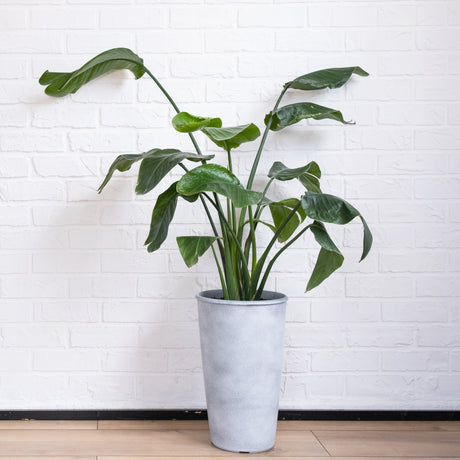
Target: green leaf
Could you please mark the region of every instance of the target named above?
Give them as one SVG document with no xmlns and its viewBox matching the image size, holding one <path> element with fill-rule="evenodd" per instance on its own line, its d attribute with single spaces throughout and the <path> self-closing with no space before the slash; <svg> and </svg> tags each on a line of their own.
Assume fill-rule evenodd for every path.
<svg viewBox="0 0 460 460">
<path fill-rule="evenodd" d="M 314 221 L 314 223 L 310 225 L 310 229 L 314 235 L 316 241 L 320 244 L 321 248 L 314 268 L 311 276 L 307 284 L 306 291 L 309 291 L 320 284 L 342 265 L 344 258 L 328 234 L 323 223 Z"/>
<path fill-rule="evenodd" d="M 205 253 L 218 238 L 214 236 L 183 236 L 176 238 L 179 249 L 184 261 L 188 267 L 195 265 L 200 257 Z"/>
<path fill-rule="evenodd" d="M 302 196 L 301 203 L 303 208 L 307 216 L 318 221 L 343 225 L 346 224 L 356 217 L 360 218 L 363 224 L 364 231 L 363 244 L 363 251 L 360 261 L 364 259 L 368 254 L 371 248 L 373 239 L 369 228 L 366 222 L 357 209 L 343 199 L 332 195 L 312 192 L 307 192 Z"/>
<path fill-rule="evenodd" d="M 320 168 L 316 162 L 311 162 L 305 166 L 292 169 L 288 168 L 282 163 L 277 161 L 272 166 L 268 174 L 269 177 L 284 181 L 291 180 L 296 178 L 310 191 L 321 193 L 319 179 L 321 176 Z"/>
<path fill-rule="evenodd" d="M 317 90 L 325 88 L 330 88 L 332 89 L 341 87 L 348 81 L 352 74 L 356 74 L 362 76 L 368 76 L 369 74 L 361 68 L 357 66 L 353 67 L 337 68 L 324 69 L 317 71 L 298 77 L 292 81 L 285 84 L 284 87 L 288 86 L 290 88 L 304 90 Z"/>
<path fill-rule="evenodd" d="M 222 125 L 222 120 L 219 118 L 208 118 L 196 116 L 190 114 L 186 112 L 179 112 L 172 120 L 172 124 L 175 129 L 180 132 L 185 133 L 193 132 L 205 127 L 215 127 L 220 128 Z"/>
<path fill-rule="evenodd" d="M 153 252 L 160 248 L 160 247 L 167 237 L 169 226 L 174 216 L 179 195 L 176 190 L 177 182 L 174 182 L 168 189 L 158 196 L 152 214 L 149 234 L 144 244 L 148 246 L 147 248 L 148 252 Z M 182 197 L 185 199 L 192 202 L 199 198 L 197 194 L 196 196 Z"/>
<path fill-rule="evenodd" d="M 61 97 L 75 92 L 85 84 L 94 79 L 112 70 L 121 69 L 127 69 L 131 71 L 137 80 L 143 76 L 145 72 L 142 59 L 129 49 L 125 48 L 116 48 L 104 52 L 95 57 L 74 72 L 62 73 L 45 71 L 43 75 L 39 78 L 39 83 L 46 86 L 45 93 L 51 96 Z"/>
<path fill-rule="evenodd" d="M 236 207 L 241 207 L 258 204 L 262 197 L 262 193 L 249 190 L 246 190 L 235 175 L 231 173 L 228 169 L 222 166 L 214 164 L 205 164 L 189 171 L 180 179 L 177 185 L 177 191 L 182 195 L 192 195 L 208 191 L 220 194 L 230 199 Z"/>
<path fill-rule="evenodd" d="M 168 173 L 175 166 L 185 159 L 193 161 L 208 160 L 213 158 L 213 155 L 198 155 L 193 153 L 183 152 L 176 149 L 153 149 L 145 154 L 145 156 L 140 166 L 137 185 L 135 190 L 137 194 L 145 194 L 152 190 Z"/>
<path fill-rule="evenodd" d="M 354 123 L 345 121 L 341 112 L 335 109 L 325 107 L 309 102 L 292 103 L 266 115 L 264 121 L 267 126 L 270 121 L 270 129 L 274 131 L 278 131 L 288 126 L 295 124 L 302 120 L 311 118 L 316 120 L 331 119 L 346 124 L 350 124 Z"/>
<path fill-rule="evenodd" d="M 131 168 L 132 164 L 144 158 L 149 152 L 145 152 L 141 154 L 123 154 L 118 156 L 114 161 L 110 167 L 108 172 L 104 180 L 98 189 L 98 193 L 100 194 L 110 180 L 116 170 L 123 172 L 128 170 Z"/>
<path fill-rule="evenodd" d="M 216 145 L 227 151 L 238 147 L 243 143 L 249 142 L 254 140 L 261 135 L 258 127 L 252 123 L 250 124 L 225 128 L 216 128 L 212 127 L 202 128 L 202 132 L 206 134 Z"/>
<path fill-rule="evenodd" d="M 292 211 L 291 209 L 278 203 L 271 203 L 269 206 L 275 228 L 277 231 L 281 226 L 288 218 Z M 282 243 L 288 240 L 292 234 L 293 234 L 300 224 L 300 220 L 296 212 L 291 217 L 287 223 L 281 231 L 278 237 L 278 241 Z"/>
</svg>

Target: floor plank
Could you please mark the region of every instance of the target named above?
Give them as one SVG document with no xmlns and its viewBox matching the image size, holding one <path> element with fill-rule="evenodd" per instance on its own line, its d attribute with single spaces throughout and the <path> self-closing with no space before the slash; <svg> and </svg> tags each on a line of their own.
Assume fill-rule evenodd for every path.
<svg viewBox="0 0 460 460">
<path fill-rule="evenodd" d="M 102 420 L 98 422 L 98 429 L 103 430 L 115 429 L 120 430 L 128 429 L 129 430 L 208 430 L 208 420 L 142 420 L 137 421 L 125 420 Z"/>
<path fill-rule="evenodd" d="M 321 443 L 325 447 L 332 457 L 342 456 L 349 457 L 376 456 L 400 456 L 412 457 L 416 456 L 433 458 L 434 457 L 450 457 L 460 456 L 460 436 L 458 432 L 437 431 L 324 431 L 315 431 L 314 433 Z"/>
<path fill-rule="evenodd" d="M 42 429 L 49 430 L 49 429 L 56 430 L 86 430 L 97 429 L 97 421 L 69 421 L 37 420 L 13 420 L 9 421 L 5 420 L 0 420 L 0 430 L 44 430 Z"/>
<path fill-rule="evenodd" d="M 334 431 L 353 431 L 357 430 L 364 431 L 385 431 L 408 430 L 412 431 L 416 430 L 431 431 L 460 431 L 460 421 L 278 421 L 278 430 L 308 430 L 317 431 L 321 430 Z"/>
<path fill-rule="evenodd" d="M 68 455 L 95 456 L 154 456 L 166 458 L 170 457 L 198 457 L 205 458 L 215 456 L 221 457 L 235 455 L 217 449 L 210 444 L 208 430 L 157 430 L 69 430 L 65 432 L 57 430 L 1 430 L 0 435 L 0 457 L 8 455 L 15 456 L 63 456 Z M 274 457 L 289 456 L 297 457 L 307 455 L 322 457 L 328 457 L 327 453 L 310 431 L 283 431 L 278 433 L 276 448 L 264 455 L 268 458 Z"/>
<path fill-rule="evenodd" d="M 13 457 L 9 456 L 5 457 L 0 455 L 0 460 L 97 460 L 96 456 L 58 456 L 15 456 Z M 123 460 L 128 460 L 128 457 L 119 457 L 125 459 Z M 157 458 L 154 460 L 158 460 L 158 456 Z"/>
<path fill-rule="evenodd" d="M 257 459 L 282 460 L 325 460 L 325 458 L 332 458 L 335 460 L 358 460 L 356 457 L 314 457 L 302 455 L 302 456 L 291 457 L 269 456 L 262 454 L 257 454 Z M 119 456 L 99 456 L 97 460 L 159 460 L 160 457 L 148 456 L 133 457 Z M 405 456 L 403 457 L 397 456 L 399 457 L 359 457 L 359 460 L 407 460 L 409 457 Z M 411 460 L 460 460 L 460 457 L 410 457 Z M 226 457 L 226 460 L 240 460 L 244 458 L 244 454 L 235 455 Z M 210 457 L 202 457 L 208 460 L 218 460 L 222 458 L 221 456 L 214 456 Z M 184 457 L 172 457 L 168 456 L 167 460 L 183 460 Z M 252 458 L 253 454 L 249 457 Z M 15 458 L 12 460 L 16 460 L 16 456 Z"/>
</svg>

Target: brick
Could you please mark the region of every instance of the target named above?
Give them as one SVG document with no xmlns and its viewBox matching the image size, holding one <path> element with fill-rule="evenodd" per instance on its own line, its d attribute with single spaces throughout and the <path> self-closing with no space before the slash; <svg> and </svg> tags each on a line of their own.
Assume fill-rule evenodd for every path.
<svg viewBox="0 0 460 460">
<path fill-rule="evenodd" d="M 202 371 L 201 353 L 199 349 L 189 349 L 185 350 L 168 350 L 168 368 L 169 372 L 190 373 L 201 373 Z"/>
<path fill-rule="evenodd" d="M 363 31 L 358 30 L 347 32 L 345 37 L 346 49 L 350 51 L 370 51 L 374 52 L 379 51 L 396 51 L 409 50 L 413 49 L 414 33 L 410 30 L 396 28 L 376 29 L 370 28 Z"/>
<path fill-rule="evenodd" d="M 413 299 L 412 300 L 398 301 L 386 301 L 382 302 L 382 318 L 384 321 L 401 322 L 420 322 L 424 323 L 437 322 L 446 322 L 448 318 L 448 303 L 444 300 L 441 299 L 435 303 L 427 300 Z"/>
<path fill-rule="evenodd" d="M 30 14 L 30 20 L 31 28 L 36 29 L 44 29 L 48 30 L 61 29 L 65 30 L 74 29 L 94 29 L 97 25 L 97 14 L 96 10 L 64 7 L 49 7 L 32 10 Z"/>
<path fill-rule="evenodd" d="M 173 278 L 161 276 L 151 277 L 141 276 L 138 280 L 138 284 L 137 293 L 139 298 L 151 298 L 155 299 L 170 298 L 189 298 L 191 293 L 195 294 L 203 290 L 202 280 L 188 276 L 177 276 Z"/>
<path fill-rule="evenodd" d="M 128 7 L 113 7 L 101 10 L 100 15 L 100 27 L 103 29 L 150 29 L 148 28 L 156 29 L 164 27 L 166 22 L 166 11 L 161 8 L 130 6 Z"/>
<path fill-rule="evenodd" d="M 431 250 L 433 251 L 419 251 L 411 257 L 409 259 L 406 254 L 390 254 L 381 253 L 379 259 L 379 271 L 385 273 L 420 273 L 441 272 L 445 271 L 447 265 L 446 260 L 446 253 Z"/>
<path fill-rule="evenodd" d="M 34 354 L 34 370 L 39 371 L 54 371 L 67 372 L 90 371 L 95 371 L 99 370 L 99 356 L 92 350 L 56 350 L 36 351 Z"/>
<path fill-rule="evenodd" d="M 168 263 L 166 254 L 157 254 L 154 262 L 152 255 L 146 251 L 126 252 L 121 252 L 116 252 L 103 254 L 101 258 L 101 271 L 104 273 L 164 273 L 167 269 Z"/>
<path fill-rule="evenodd" d="M 141 325 L 139 328 L 139 339 L 142 347 L 151 348 L 180 349 L 200 349 L 198 325 L 197 323 L 193 323 L 194 324 L 168 326 L 152 324 L 146 325 Z"/>
<path fill-rule="evenodd" d="M 60 201 L 65 198 L 64 184 L 60 182 L 48 180 L 30 180 L 17 182 L 10 181 L 0 186 L 0 196 L 2 196 L 4 200 L 13 201 L 24 201 L 47 200 L 53 200 Z"/>
<path fill-rule="evenodd" d="M 326 34 L 321 31 L 310 29 L 308 30 L 276 32 L 275 41 L 275 51 L 293 52 L 297 51 L 300 52 L 319 51 L 323 49 L 327 49 L 331 51 L 340 51 L 345 49 L 345 33 L 338 30 L 337 31 L 333 30 Z"/>
<path fill-rule="evenodd" d="M 24 158 L 8 157 L 4 157 L 3 162 L 0 166 L 0 177 L 8 177 L 12 178 L 17 177 L 27 177 L 29 173 L 29 163 L 28 159 Z"/>
<path fill-rule="evenodd" d="M 13 131 L 2 136 L 0 145 L 4 151 L 42 152 L 61 152 L 65 150 L 65 138 L 61 132 L 47 131 L 43 132 L 29 131 L 27 136 L 24 136 L 22 132 Z"/>
<path fill-rule="evenodd" d="M 94 128 L 98 126 L 98 112 L 96 107 L 79 106 L 71 103 L 68 105 L 62 106 L 39 106 L 34 108 L 32 120 L 32 126 L 40 128 L 68 127 L 77 128 Z"/>
<path fill-rule="evenodd" d="M 136 350 L 132 351 L 128 350 L 112 350 L 103 352 L 102 359 L 102 367 L 104 371 L 113 372 L 134 372 L 163 373 L 167 371 L 168 363 L 168 357 L 166 352 L 161 350 Z"/>
<path fill-rule="evenodd" d="M 382 370 L 387 371 L 449 371 L 449 357 L 448 352 L 442 351 L 388 351 L 382 352 Z"/>
<path fill-rule="evenodd" d="M 312 303 L 311 310 L 311 321 L 320 323 L 325 322 L 336 322 L 340 323 L 357 322 L 378 322 L 380 319 L 380 306 L 379 302 L 373 301 L 350 301 L 352 300 L 343 301 L 321 300 L 317 299 Z"/>
<path fill-rule="evenodd" d="M 406 179 L 393 177 L 391 178 L 385 178 L 384 176 L 381 178 L 361 178 L 345 179 L 345 197 L 348 199 L 358 199 L 364 197 L 367 199 L 378 199 L 383 197 L 386 199 L 407 199 L 412 198 L 413 191 L 411 186 L 411 182 Z"/>
<path fill-rule="evenodd" d="M 66 155 L 65 157 L 61 156 L 40 156 L 33 159 L 34 168 L 38 175 L 45 177 L 63 177 L 67 178 L 74 177 L 93 177 L 98 175 L 98 165 L 96 159 L 83 156 L 73 155 Z"/>
<path fill-rule="evenodd" d="M 445 150 L 458 149 L 460 145 L 460 136 L 457 129 L 451 127 L 436 128 L 431 128 L 422 130 L 416 129 L 414 133 L 414 148 L 422 150 L 429 149 L 438 150 L 436 149 Z"/>
<path fill-rule="evenodd" d="M 49 229 L 43 230 L 34 230 L 34 232 L 30 232 L 30 229 L 17 229 L 14 231 L 10 230 L 6 231 L 1 231 L 0 238 L 0 248 L 17 249 L 34 249 L 38 247 L 42 249 L 53 249 L 64 248 L 68 246 L 67 229 L 59 229 L 53 230 Z"/>
<path fill-rule="evenodd" d="M 452 247 L 450 248 L 460 247 L 459 237 L 460 233 L 460 227 L 452 225 L 450 226 L 440 224 L 436 225 L 425 225 L 423 229 L 416 229 L 415 240 L 417 247 L 426 248 L 439 248 Z"/>
<path fill-rule="evenodd" d="M 49 252 L 34 254 L 33 257 L 33 261 L 32 265 L 34 273 L 90 273 L 97 272 L 99 268 L 99 258 L 97 254 L 90 252 L 86 253 L 82 252 Z"/>
<path fill-rule="evenodd" d="M 24 274 L 29 272 L 30 258 L 28 254 L 19 254 L 11 253 L 13 254 L 4 253 L 0 259 L 0 273 L 7 274 Z"/>
<path fill-rule="evenodd" d="M 61 276 L 51 275 L 29 275 L 26 277 L 21 277 L 17 275 L 4 277 L 0 286 L 0 291 L 5 298 L 55 298 L 65 296 L 67 291 L 67 280 Z"/>
<path fill-rule="evenodd" d="M 27 124 L 27 118 L 28 120 L 27 112 L 23 108 L 19 108 L 15 106 L 6 105 L 2 105 L 0 108 L 0 125 L 3 127 L 25 127 Z M 1 79 L 1 73 L 0 76 Z"/>
<path fill-rule="evenodd" d="M 100 275 L 98 276 L 94 275 L 93 277 L 82 276 L 74 277 L 69 280 L 69 293 L 71 298 L 129 298 L 135 296 L 136 286 L 136 281 L 134 278 L 115 276 Z"/>
<path fill-rule="evenodd" d="M 306 23 L 306 7 L 299 5 L 283 5 L 281 6 L 275 5 L 273 6 L 266 6 L 262 7 L 258 6 L 242 7 L 238 9 L 238 25 L 241 27 L 248 27 L 253 28 L 257 27 L 270 28 L 268 27 L 279 28 L 285 27 L 289 28 L 304 27 Z"/>
<path fill-rule="evenodd" d="M 222 78 L 234 78 L 236 71 L 236 61 L 237 57 L 233 56 L 220 56 L 212 54 L 200 56 L 171 56 L 168 60 L 170 63 L 171 76 L 181 78 L 195 78 L 201 79 L 205 77 Z M 223 115 L 220 110 L 216 110 L 214 103 L 212 107 L 203 107 L 202 110 L 213 110 L 217 114 Z"/>
<path fill-rule="evenodd" d="M 33 301 L 27 300 L 10 300 L 2 299 L 2 303 L 0 305 L 0 321 L 2 324 L 9 323 L 26 323 L 31 321 L 33 317 Z"/>
<path fill-rule="evenodd" d="M 138 326 L 134 325 L 116 324 L 103 324 L 94 323 L 70 326 L 70 345 L 74 348 L 112 348 L 139 347 L 139 331 Z"/>
<path fill-rule="evenodd" d="M 49 323 L 54 322 L 75 323 L 73 322 L 89 323 L 93 323 L 98 321 L 100 317 L 100 309 L 97 303 L 92 301 L 73 301 L 65 299 L 53 301 L 42 301 L 35 304 L 35 317 L 37 321 L 41 321 Z"/>
<path fill-rule="evenodd" d="M 447 107 L 447 119 L 450 124 L 460 124 L 460 103 L 452 103 L 454 104 L 449 104 Z"/>
<path fill-rule="evenodd" d="M 220 6 L 211 6 L 207 5 L 206 7 L 191 6 L 185 7 L 173 7 L 170 11 L 170 26 L 174 29 L 197 29 L 201 30 L 206 29 L 223 29 L 233 27 L 236 23 L 236 11 L 232 8 Z"/>
<path fill-rule="evenodd" d="M 415 336 L 415 327 L 411 326 L 396 326 L 387 324 L 378 326 L 370 325 L 354 325 L 349 328 L 347 336 L 347 345 L 353 347 L 395 347 L 395 348 L 407 346 L 414 344 Z"/>
<path fill-rule="evenodd" d="M 452 275 L 429 275 L 421 276 L 416 280 L 416 295 L 419 297 L 460 297 L 460 286 L 458 282 L 458 276 Z"/>
<path fill-rule="evenodd" d="M 232 53 L 253 52 L 263 52 L 273 50 L 275 41 L 273 32 L 269 30 L 256 31 L 248 29 L 249 30 L 239 30 L 237 34 L 232 30 L 205 31 L 205 51 L 208 53 Z"/>
<path fill-rule="evenodd" d="M 415 96 L 418 101 L 432 100 L 437 101 L 438 105 L 442 101 L 452 101 L 460 99 L 460 92 L 457 86 L 457 79 L 452 77 L 446 77 L 442 78 L 436 77 L 438 78 L 424 78 L 415 82 Z"/>
<path fill-rule="evenodd" d="M 458 4 L 453 3 L 449 3 L 445 6 L 447 6 L 447 24 L 452 26 L 459 26 L 460 24 L 460 8 Z"/>
<path fill-rule="evenodd" d="M 416 23 L 416 5 L 388 4 L 388 3 L 378 7 L 378 21 L 379 25 L 384 26 L 414 26 Z"/>
<path fill-rule="evenodd" d="M 431 26 L 444 25 L 446 22 L 446 12 L 445 5 L 437 3 L 428 4 L 420 4 L 416 6 L 416 15 L 417 25 L 424 26 Z"/>
<path fill-rule="evenodd" d="M 407 276 L 399 276 L 385 275 L 385 283 L 380 283 L 381 275 L 356 276 L 348 275 L 346 279 L 346 295 L 350 297 L 373 297 L 377 296 L 386 298 L 391 297 L 411 297 L 414 291 L 413 284 L 413 280 Z"/>
<path fill-rule="evenodd" d="M 348 350 L 346 351 L 336 351 L 330 352 L 324 351 L 316 351 L 312 353 L 312 362 L 311 364 L 313 372 L 319 372 L 356 371 L 375 371 L 379 369 L 379 360 L 375 352 L 365 351 Z"/>
<path fill-rule="evenodd" d="M 135 142 L 134 133 L 130 131 L 126 131 L 103 129 L 105 130 L 89 131 L 74 131 L 70 133 L 69 137 L 72 150 L 76 150 L 84 152 L 108 152 L 113 153 L 122 152 L 126 152 L 135 150 Z"/>
<path fill-rule="evenodd" d="M 460 346 L 460 333 L 457 326 L 443 325 L 423 325 L 419 326 L 418 335 L 418 345 L 422 347 L 426 346 L 431 347 L 442 347 L 447 348 Z"/>
<path fill-rule="evenodd" d="M 165 29 L 151 32 L 139 32 L 137 35 L 139 54 L 148 53 L 181 53 L 185 54 L 196 53 L 201 53 L 203 48 L 203 33 L 200 31 L 189 31 L 169 30 Z"/>
<path fill-rule="evenodd" d="M 455 38 L 459 32 L 454 28 L 421 28 L 415 32 L 415 42 L 418 50 L 456 50 L 458 46 L 455 40 Z"/>
<path fill-rule="evenodd" d="M 417 101 L 416 105 L 412 103 L 400 104 L 382 104 L 378 109 L 377 119 L 379 124 L 388 125 L 399 125 L 403 124 L 424 125 L 438 125 L 445 122 L 446 118 L 446 108 L 436 103 L 422 103 Z M 416 98 L 420 100 L 424 98 Z"/>
<path fill-rule="evenodd" d="M 126 128 L 130 127 L 138 129 L 141 128 L 152 128 L 164 126 L 165 122 L 169 117 L 166 107 L 162 106 L 153 108 L 147 108 L 136 106 L 113 106 L 109 107 L 101 107 L 101 123 L 106 126 Z"/>
<path fill-rule="evenodd" d="M 379 203 L 379 221 L 385 223 L 392 223 L 405 222 L 409 223 L 438 222 L 445 222 L 447 212 L 444 204 L 441 204 L 437 202 L 405 202 L 403 201 L 399 203 L 389 203 L 385 202 Z"/>
<path fill-rule="evenodd" d="M 359 149 L 382 150 L 398 151 L 399 150 L 405 151 L 412 148 L 413 144 L 413 131 L 406 128 L 395 128 L 384 127 L 380 128 L 362 128 L 359 130 L 348 130 L 345 132 L 347 149 Z"/>
<path fill-rule="evenodd" d="M 451 353 L 451 369 L 454 371 L 460 371 L 460 351 L 455 351 Z"/>
<path fill-rule="evenodd" d="M 68 333 L 67 328 L 61 325 L 27 324 L 28 325 L 8 326 L 2 328 L 3 344 L 5 347 L 26 348 L 63 348 L 67 346 L 68 342 Z"/>
<path fill-rule="evenodd" d="M 72 100 L 79 103 L 87 103 L 96 104 L 113 103 L 128 104 L 133 103 L 136 99 L 136 91 L 139 83 L 133 79 L 132 74 L 126 70 L 122 70 L 104 76 L 97 80 L 91 82 L 84 86 L 76 93 L 71 96 Z M 99 129 L 94 135 L 101 131 Z"/>
<path fill-rule="evenodd" d="M 86 31 L 82 32 L 71 32 L 67 34 L 67 52 L 74 54 L 82 54 L 95 55 L 100 53 L 101 51 L 113 48 L 120 47 L 132 48 L 133 42 L 133 37 L 127 32 L 117 32 L 116 36 L 98 31 Z M 87 62 L 82 59 L 80 66 Z"/>
<path fill-rule="evenodd" d="M 28 32 L 23 32 L 19 31 L 14 33 L 14 40 L 10 39 L 9 34 L 5 33 L 0 33 L 0 53 L 12 53 L 16 54 L 23 53 L 44 53 L 51 54 L 62 53 L 64 49 L 64 43 L 65 37 L 61 34 L 57 32 L 45 32 L 40 34 Z"/>
<path fill-rule="evenodd" d="M 74 249 L 128 249 L 134 247 L 134 237 L 133 232 L 127 229 L 103 227 L 84 227 L 70 228 L 69 233 L 70 247 Z"/>
<path fill-rule="evenodd" d="M 340 348 L 346 346 L 346 332 L 345 328 L 335 325 L 321 326 L 316 324 L 312 325 L 304 324 L 306 325 L 291 325 L 285 333 L 285 345 L 290 348 L 302 348 L 306 347 L 323 348 Z"/>
<path fill-rule="evenodd" d="M 2 226 L 10 226 L 15 227 L 26 226 L 30 224 L 30 209 L 25 206 L 16 206 L 4 206 L 0 207 L 0 211 L 1 223 Z"/>
<path fill-rule="evenodd" d="M 168 306 L 166 301 L 137 301 L 128 300 L 124 301 L 120 301 L 103 303 L 103 321 L 108 322 L 137 323 L 165 323 L 168 318 Z"/>
<path fill-rule="evenodd" d="M 101 402 L 113 402 L 118 403 L 117 407 L 124 407 L 123 403 L 127 400 L 132 400 L 134 397 L 134 379 L 132 376 L 120 374 L 106 375 L 71 375 L 69 378 L 69 391 L 75 398 L 87 400 L 90 407 L 100 407 Z"/>
<path fill-rule="evenodd" d="M 30 351 L 23 351 L 9 350 L 3 349 L 0 355 L 0 368 L 4 369 L 8 369 L 8 372 L 13 373 L 15 372 L 28 371 L 32 368 L 32 355 Z"/>
<path fill-rule="evenodd" d="M 436 52 L 437 51 L 419 53 L 419 52 L 407 50 L 402 52 L 394 51 L 396 52 L 380 54 L 379 57 L 378 67 L 380 75 L 390 76 L 413 75 L 442 75 L 446 74 L 448 62 L 447 56 Z M 395 61 L 399 62 L 397 66 L 394 65 Z M 418 116 L 415 112 L 413 115 Z"/>
<path fill-rule="evenodd" d="M 393 175 L 400 174 L 420 174 L 430 170 L 430 174 L 441 173 L 446 173 L 448 169 L 446 156 L 439 153 L 434 155 L 430 152 L 424 153 L 420 153 L 413 155 L 405 152 L 393 154 L 386 152 L 379 157 L 378 162 L 378 169 L 380 173 Z"/>
<path fill-rule="evenodd" d="M 348 27 L 371 26 L 377 26 L 378 10 L 374 5 L 368 6 L 357 5 L 352 9 L 346 6 L 335 6 L 313 5 L 308 7 L 308 20 L 310 26 L 319 27 Z"/>
</svg>

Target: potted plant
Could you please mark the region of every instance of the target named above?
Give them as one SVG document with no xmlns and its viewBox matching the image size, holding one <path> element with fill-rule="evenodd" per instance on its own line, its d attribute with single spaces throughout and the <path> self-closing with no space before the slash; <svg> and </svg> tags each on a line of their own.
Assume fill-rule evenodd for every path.
<svg viewBox="0 0 460 460">
<path fill-rule="evenodd" d="M 224 128 L 220 118 L 198 116 L 180 111 L 171 96 L 135 53 L 123 47 L 103 52 L 74 72 L 45 72 L 39 80 L 48 95 L 59 97 L 75 92 L 86 83 L 114 69 L 129 69 L 137 79 L 147 74 L 163 93 L 176 112 L 171 124 L 177 131 L 188 134 L 195 149 L 193 153 L 171 148 L 165 149 L 154 148 L 144 153 L 119 155 L 112 164 L 98 191 L 103 190 L 115 172 L 129 170 L 134 163 L 140 162 L 136 193 L 145 194 L 153 190 L 173 168 L 182 168 L 183 176 L 158 195 L 153 209 L 149 233 L 145 242 L 148 252 L 157 251 L 165 240 L 179 199 L 191 202 L 200 200 L 210 224 L 210 235 L 177 237 L 179 250 L 187 266 L 193 266 L 206 251 L 212 251 L 221 285 L 219 289 L 198 293 L 200 334 L 208 413 L 212 442 L 219 448 L 239 452 L 261 452 L 274 446 L 281 372 L 285 309 L 287 298 L 284 294 L 266 291 L 265 287 L 273 266 L 282 253 L 309 230 L 320 247 L 316 262 L 306 287 L 307 292 L 317 286 L 342 265 L 343 256 L 327 232 L 325 224 L 346 224 L 356 217 L 361 219 L 364 229 L 362 260 L 367 256 L 372 244 L 372 235 L 364 219 L 356 208 L 341 198 L 322 192 L 320 185 L 321 170 L 315 161 L 291 169 L 278 160 L 271 166 L 264 190 L 254 190 L 253 185 L 269 131 L 279 131 L 304 119 L 330 119 L 346 124 L 341 112 L 309 102 L 301 102 L 280 106 L 283 96 L 290 90 L 307 91 L 342 87 L 354 73 L 363 77 L 369 75 L 359 67 L 325 69 L 304 75 L 285 83 L 273 109 L 264 118 L 265 127 L 245 186 L 237 177 L 233 169 L 233 151 L 244 143 L 253 141 L 261 135 L 259 129 L 254 123 Z M 270 200 L 270 187 L 274 182 L 297 180 L 306 188 L 302 196 Z M 211 162 L 213 155 L 203 154 L 194 137 L 194 131 L 204 135 L 227 153 L 226 166 Z M 269 243 L 261 250 L 257 243 L 259 231 L 273 232 Z"/>
</svg>

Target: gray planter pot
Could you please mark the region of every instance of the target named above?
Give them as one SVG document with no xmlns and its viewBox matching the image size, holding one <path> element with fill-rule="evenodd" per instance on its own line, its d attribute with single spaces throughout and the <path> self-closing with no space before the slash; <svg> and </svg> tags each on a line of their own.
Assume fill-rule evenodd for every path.
<svg viewBox="0 0 460 460">
<path fill-rule="evenodd" d="M 275 442 L 282 364 L 285 317 L 287 297 L 283 294 L 265 291 L 261 301 L 227 301 L 222 299 L 222 290 L 210 290 L 197 294 L 202 358 L 211 441 L 216 447 L 233 452 L 261 452 L 271 449 Z"/>
</svg>

